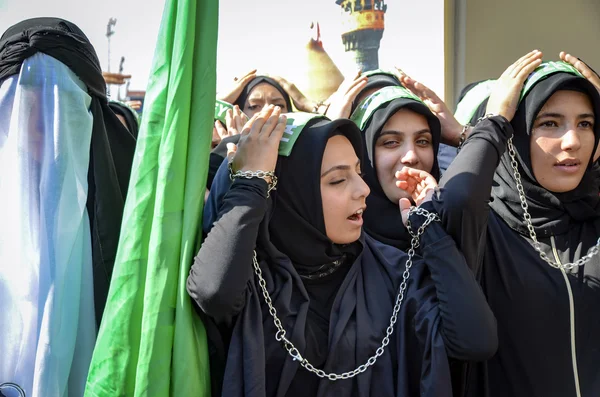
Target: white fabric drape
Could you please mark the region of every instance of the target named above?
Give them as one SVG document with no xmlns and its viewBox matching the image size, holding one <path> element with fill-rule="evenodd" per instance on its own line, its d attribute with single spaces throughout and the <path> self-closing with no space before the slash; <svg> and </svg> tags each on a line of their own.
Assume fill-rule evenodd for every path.
<svg viewBox="0 0 600 397">
<path fill-rule="evenodd" d="M 19 74 L 6 79 L 0 87 L 0 384 L 10 381 L 21 386 L 29 397 L 82 397 L 96 335 L 93 295 L 92 259 L 89 220 L 86 208 L 88 186 L 87 179 L 93 118 L 89 108 L 91 100 L 85 86 L 67 66 L 47 55 L 39 53 L 25 60 Z"/>
</svg>

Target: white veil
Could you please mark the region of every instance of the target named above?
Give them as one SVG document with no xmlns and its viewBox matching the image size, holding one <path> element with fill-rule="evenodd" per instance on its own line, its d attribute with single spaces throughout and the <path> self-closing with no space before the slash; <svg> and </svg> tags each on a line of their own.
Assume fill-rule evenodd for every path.
<svg viewBox="0 0 600 397">
<path fill-rule="evenodd" d="M 5 80 L 0 87 L 0 385 L 7 382 L 17 383 L 29 397 L 82 397 L 96 335 L 93 295 L 92 259 L 89 220 L 86 206 L 88 187 L 88 174 L 93 117 L 89 109 L 91 99 L 79 78 L 64 64 L 45 54 L 39 53 L 24 61 L 20 73 Z"/>
</svg>

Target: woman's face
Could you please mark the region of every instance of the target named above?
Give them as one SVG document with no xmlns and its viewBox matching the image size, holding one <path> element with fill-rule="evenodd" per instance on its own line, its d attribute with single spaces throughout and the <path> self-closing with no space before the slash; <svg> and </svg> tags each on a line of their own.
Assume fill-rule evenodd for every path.
<svg viewBox="0 0 600 397">
<path fill-rule="evenodd" d="M 281 109 L 282 113 L 287 113 L 291 111 L 287 106 L 285 99 L 279 90 L 273 86 L 267 83 L 261 83 L 254 87 L 248 96 L 244 105 L 243 112 L 250 118 L 255 114 L 261 111 L 265 107 L 270 105 L 279 106 Z"/>
<path fill-rule="evenodd" d="M 385 124 L 380 135 L 375 143 L 374 153 L 377 178 L 387 198 L 397 204 L 401 198 L 410 198 L 409 194 L 396 186 L 395 173 L 406 166 L 431 173 L 434 162 L 433 137 L 427 119 L 422 115 L 407 109 L 400 109 Z"/>
<path fill-rule="evenodd" d="M 575 91 L 558 91 L 549 98 L 535 119 L 531 135 L 531 157 L 532 169 L 534 176 L 540 185 L 549 191 L 558 193 L 571 191 L 578 186 L 588 166 L 592 154 L 595 150 L 594 144 L 595 140 L 594 131 L 595 115 L 589 96 Z"/>
<path fill-rule="evenodd" d="M 347 244 L 356 241 L 360 236 L 363 222 L 362 213 L 366 208 L 366 198 L 370 192 L 361 175 L 359 160 L 351 143 L 346 137 L 338 135 L 329 139 L 323 157 L 321 171 L 321 193 L 325 226 L 327 237 L 335 244 Z"/>
</svg>

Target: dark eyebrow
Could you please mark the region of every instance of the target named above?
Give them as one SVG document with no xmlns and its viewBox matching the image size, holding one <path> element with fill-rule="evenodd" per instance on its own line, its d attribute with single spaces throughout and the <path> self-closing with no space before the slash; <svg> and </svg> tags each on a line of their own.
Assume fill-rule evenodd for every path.
<svg viewBox="0 0 600 397">
<path fill-rule="evenodd" d="M 385 130 L 387 131 L 382 131 L 379 136 L 390 135 L 406 135 L 407 133 L 401 131 L 391 130 Z M 431 130 L 428 128 L 417 131 L 412 134 L 415 135 L 420 135 L 427 134 L 427 133 L 431 134 Z"/>
<path fill-rule="evenodd" d="M 346 171 L 351 169 L 352 168 L 348 165 L 337 165 L 322 173 L 321 177 L 324 177 L 328 174 L 334 171 L 338 170 L 342 170 Z M 359 166 L 360 164 L 360 160 L 358 160 L 355 166 Z"/>
<path fill-rule="evenodd" d="M 565 116 L 559 113 L 545 112 L 547 113 L 542 113 L 537 116 L 536 119 L 547 118 L 557 118 L 561 119 L 565 118 Z M 582 119 L 589 118 L 594 118 L 595 120 L 595 114 L 585 113 L 583 114 L 578 115 L 578 118 Z"/>
<path fill-rule="evenodd" d="M 547 118 L 558 118 L 563 119 L 565 116 L 559 113 L 546 112 L 544 113 L 540 113 L 536 118 L 536 119 Z"/>
</svg>

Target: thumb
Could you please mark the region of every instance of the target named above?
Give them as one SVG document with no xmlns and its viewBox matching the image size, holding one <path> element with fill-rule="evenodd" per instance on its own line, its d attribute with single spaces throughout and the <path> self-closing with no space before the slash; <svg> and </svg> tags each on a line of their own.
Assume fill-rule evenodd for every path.
<svg viewBox="0 0 600 397">
<path fill-rule="evenodd" d="M 399 202 L 399 205 L 402 218 L 402 221 L 405 226 L 407 225 L 408 217 L 409 212 L 411 208 L 411 203 L 409 199 L 405 198 L 401 198 Z"/>
<path fill-rule="evenodd" d="M 228 143 L 226 144 L 227 152 L 227 158 L 229 162 L 231 162 L 237 150 L 237 145 L 233 143 Z"/>
</svg>

